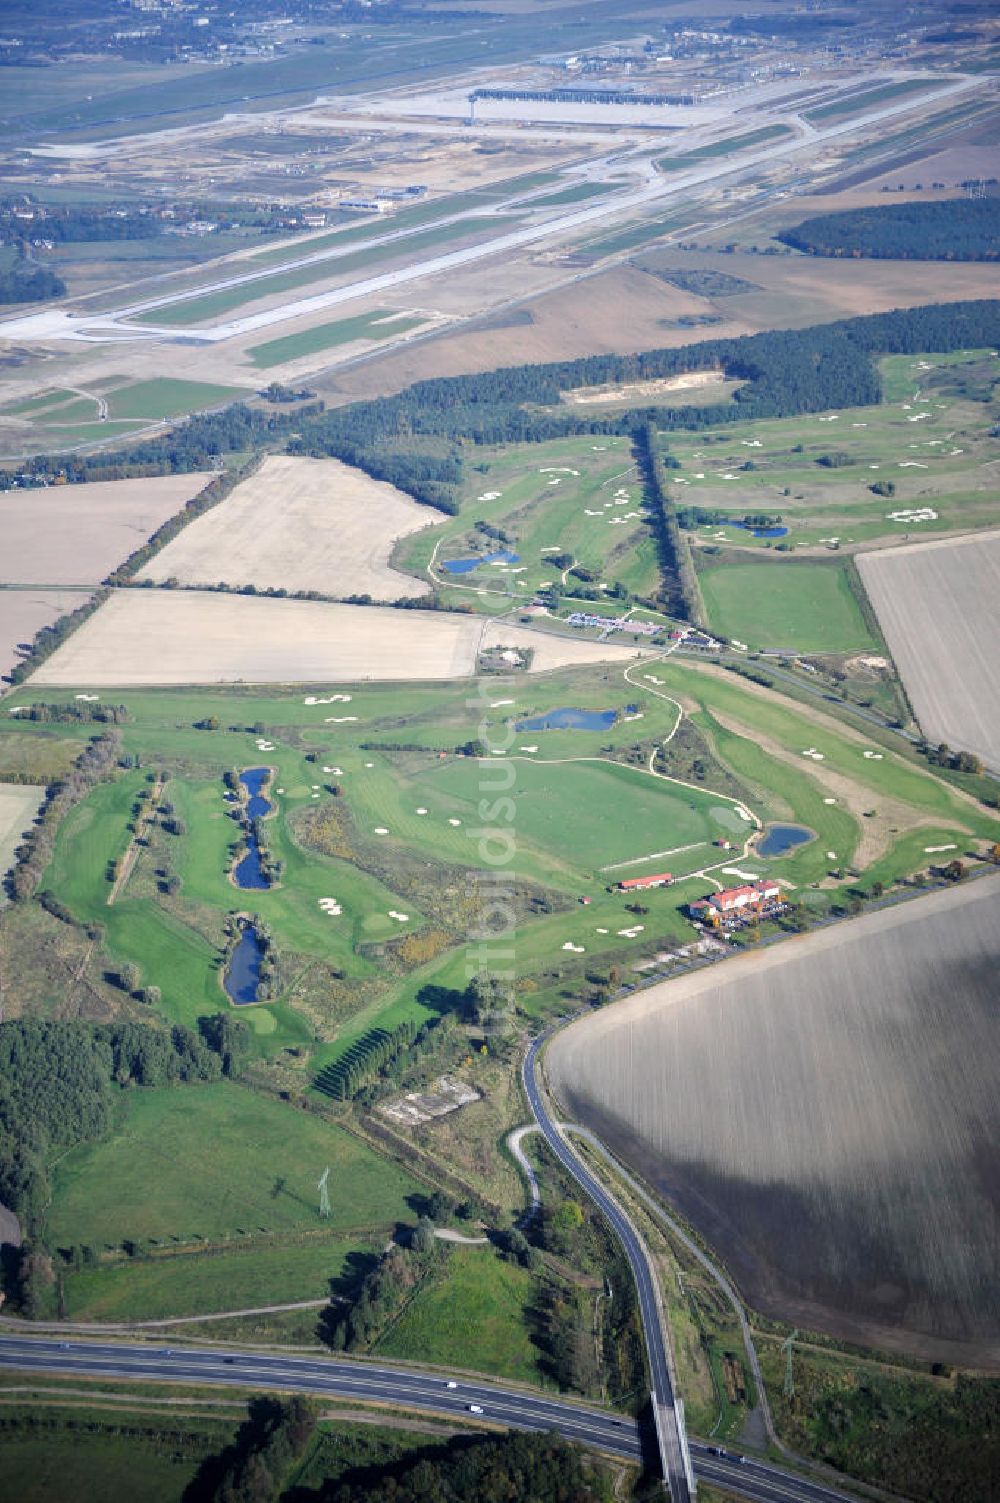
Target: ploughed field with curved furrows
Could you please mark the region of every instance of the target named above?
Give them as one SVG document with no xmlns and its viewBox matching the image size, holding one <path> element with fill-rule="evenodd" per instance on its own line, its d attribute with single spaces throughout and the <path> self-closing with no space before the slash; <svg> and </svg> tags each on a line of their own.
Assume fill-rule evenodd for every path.
<svg viewBox="0 0 1000 1503">
<path fill-rule="evenodd" d="M 937 1359 L 1000 1369 L 1000 1182 L 994 1146 L 1000 1137 L 1000 1098 L 995 1087 L 1000 1056 L 1000 875 L 907 902 L 652 989 L 574 1023 L 552 1041 L 547 1054 L 547 1074 L 567 1118 L 590 1127 L 678 1207 L 729 1265 L 750 1305 L 769 1315 L 849 1339 Z"/>
<path fill-rule="evenodd" d="M 989 767 L 1000 768 L 1000 634 L 996 614 L 1000 575 L 1000 530 L 978 536 L 927 542 L 859 556 L 857 565 L 923 732 L 934 744 L 942 741 L 977 755 Z"/>
</svg>

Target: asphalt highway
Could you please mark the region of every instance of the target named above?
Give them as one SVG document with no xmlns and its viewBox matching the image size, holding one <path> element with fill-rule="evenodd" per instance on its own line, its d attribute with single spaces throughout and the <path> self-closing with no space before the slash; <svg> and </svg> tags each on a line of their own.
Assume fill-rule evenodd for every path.
<svg viewBox="0 0 1000 1503">
<path fill-rule="evenodd" d="M 622 1245 L 628 1259 L 637 1290 L 650 1370 L 652 1393 L 664 1472 L 673 1503 L 689 1503 L 692 1496 L 685 1465 L 683 1410 L 679 1409 L 672 1379 L 670 1358 L 655 1278 L 644 1246 L 631 1221 L 615 1200 L 579 1158 L 549 1116 L 535 1075 L 538 1054 L 548 1035 L 541 1035 L 533 1041 L 527 1052 L 522 1070 L 524 1087 L 530 1106 L 549 1147 L 561 1163 L 604 1214 Z"/>
<path fill-rule="evenodd" d="M 363 1401 L 400 1409 L 430 1412 L 444 1419 L 470 1420 L 472 1404 L 480 1408 L 482 1423 L 536 1431 L 555 1430 L 572 1441 L 635 1462 L 641 1455 L 639 1436 L 634 1421 L 563 1400 L 460 1377 L 450 1389 L 447 1376 L 353 1361 L 245 1351 L 28 1337 L 4 1332 L 0 1334 L 0 1367 L 38 1375 L 147 1382 L 153 1381 L 305 1392 L 333 1399 Z M 752 1503 L 854 1503 L 846 1494 L 749 1458 L 741 1463 L 734 1453 L 716 1457 L 705 1445 L 691 1445 L 697 1478 L 722 1485 Z"/>
</svg>

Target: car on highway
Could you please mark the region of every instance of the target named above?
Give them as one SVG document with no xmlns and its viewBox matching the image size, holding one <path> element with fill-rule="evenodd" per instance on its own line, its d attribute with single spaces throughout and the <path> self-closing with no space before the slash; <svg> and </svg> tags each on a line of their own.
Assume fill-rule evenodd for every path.
<svg viewBox="0 0 1000 1503">
<path fill-rule="evenodd" d="M 482 1406 L 475 1404 L 469 1404 L 468 1407 L 469 1412 L 477 1414 L 483 1414 L 484 1410 Z"/>
<path fill-rule="evenodd" d="M 446 1384 L 446 1388 L 453 1390 L 457 1388 L 457 1382 L 453 1380 L 448 1380 Z"/>
</svg>

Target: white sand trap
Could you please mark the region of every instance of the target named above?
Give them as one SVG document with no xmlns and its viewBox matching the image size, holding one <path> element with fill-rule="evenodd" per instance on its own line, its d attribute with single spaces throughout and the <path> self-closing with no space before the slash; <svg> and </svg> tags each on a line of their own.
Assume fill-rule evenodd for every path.
<svg viewBox="0 0 1000 1503">
<path fill-rule="evenodd" d="M 553 466 L 549 467 L 543 467 L 539 470 L 539 474 L 566 474 L 574 476 L 579 476 L 579 470 L 568 467 L 558 467 Z"/>
<path fill-rule="evenodd" d="M 310 794 L 310 798 L 314 800 L 319 799 L 320 796 L 318 792 Z"/>
<path fill-rule="evenodd" d="M 336 693 L 328 696 L 322 697 L 310 695 L 304 698 L 303 703 L 308 706 L 324 705 L 340 702 L 350 702 L 353 697 L 349 694 Z"/>
<path fill-rule="evenodd" d="M 536 745 L 519 746 L 519 750 L 526 753 L 536 753 L 540 748 Z"/>
<path fill-rule="evenodd" d="M 555 478 L 551 478 L 548 482 L 548 486 L 557 486 L 561 484 L 561 479 L 557 477 Z"/>
<path fill-rule="evenodd" d="M 739 817 L 745 821 L 751 823 L 753 822 L 753 816 L 743 805 L 735 805 L 734 808 L 737 815 Z"/>
<path fill-rule="evenodd" d="M 454 818 L 449 818 L 448 821 L 449 825 L 453 827 L 459 827 L 461 824 L 461 820 Z"/>
<path fill-rule="evenodd" d="M 428 812 L 427 808 L 423 807 L 418 807 L 415 811 L 417 815 L 421 816 L 425 816 Z"/>
<path fill-rule="evenodd" d="M 635 938 L 643 931 L 645 926 L 641 925 L 636 925 L 629 928 L 625 928 L 618 931 L 619 937 Z"/>
<path fill-rule="evenodd" d="M 339 776 L 343 775 L 342 769 L 336 766 L 330 766 L 324 765 L 323 768 L 324 773 L 333 774 Z"/>
<path fill-rule="evenodd" d="M 233 585 L 317 590 L 334 595 L 367 594 L 380 601 L 428 592 L 430 585 L 391 569 L 388 559 L 397 540 L 433 524 L 439 515 L 393 487 L 335 459 L 316 459 L 272 454 L 221 503 L 188 526 L 139 572 L 138 578 L 160 582 L 175 576 L 182 584 L 211 585 L 222 579 Z"/>
<path fill-rule="evenodd" d="M 409 916 L 404 913 L 398 912 L 394 910 L 390 910 L 387 916 L 396 921 L 405 923 L 409 921 Z"/>
<path fill-rule="evenodd" d="M 826 851 L 826 858 L 830 860 L 837 860 L 836 851 Z"/>
<path fill-rule="evenodd" d="M 364 763 L 365 768 L 370 769 L 374 767 L 374 763 L 370 761 Z"/>
<path fill-rule="evenodd" d="M 564 951 L 568 951 L 576 953 L 585 953 L 585 947 L 576 945 L 573 942 L 569 941 L 563 944 L 562 948 Z"/>
<path fill-rule="evenodd" d="M 883 754 L 874 752 L 875 751 L 867 750 L 863 752 L 864 759 L 875 760 L 883 760 Z"/>
<path fill-rule="evenodd" d="M 502 497 L 502 492 L 496 491 L 488 491 L 481 494 L 477 499 L 480 501 L 493 501 Z"/>
<path fill-rule="evenodd" d="M 610 931 L 606 928 L 598 927 L 596 931 L 598 934 L 607 935 Z"/>
<path fill-rule="evenodd" d="M 928 464 L 915 461 L 902 461 L 898 463 L 900 468 L 918 468 L 925 470 L 929 468 Z"/>
<path fill-rule="evenodd" d="M 77 700 L 89 702 L 94 702 L 99 700 L 99 696 L 95 694 L 78 693 L 74 696 Z"/>
<path fill-rule="evenodd" d="M 540 553 L 545 554 L 560 551 L 560 545 L 550 545 L 540 549 Z M 596 515 L 600 513 L 592 513 Z"/>
<path fill-rule="evenodd" d="M 314 790 L 319 790 L 320 786 L 319 784 L 314 784 L 310 786 Z"/>
<path fill-rule="evenodd" d="M 389 833 L 388 829 L 385 827 L 375 827 L 374 832 L 377 835 L 383 836 Z"/>
<path fill-rule="evenodd" d="M 944 844 L 942 845 L 932 846 L 924 848 L 924 853 L 941 853 L 957 849 L 957 844 Z"/>
<path fill-rule="evenodd" d="M 331 916 L 337 916 L 341 914 L 343 910 L 338 901 L 334 898 L 322 898 L 318 900 L 318 906 Z"/>
<path fill-rule="evenodd" d="M 355 715 L 335 717 L 324 717 L 324 723 L 330 724 L 353 723 L 358 721 L 359 717 Z"/>
<path fill-rule="evenodd" d="M 285 792 L 284 787 L 280 787 L 275 790 L 277 794 L 284 794 Z"/>
<path fill-rule="evenodd" d="M 733 876 L 745 882 L 757 881 L 759 878 L 759 873 L 752 873 L 737 867 L 725 867 L 721 869 L 724 875 Z"/>
<path fill-rule="evenodd" d="M 837 801 L 835 797 L 825 797 L 823 801 L 825 805 L 835 805 Z"/>
<path fill-rule="evenodd" d="M 514 699 L 501 699 L 490 703 L 490 708 L 498 708 L 504 706 L 511 705 L 515 703 Z"/>
</svg>

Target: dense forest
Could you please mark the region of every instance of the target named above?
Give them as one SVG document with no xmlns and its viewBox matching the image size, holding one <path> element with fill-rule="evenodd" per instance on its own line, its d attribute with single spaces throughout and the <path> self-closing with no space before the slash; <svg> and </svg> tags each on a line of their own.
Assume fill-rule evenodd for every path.
<svg viewBox="0 0 1000 1503">
<path fill-rule="evenodd" d="M 819 256 L 928 260 L 979 261 L 1000 259 L 1000 198 L 891 204 L 813 217 L 779 234 L 776 238 L 796 249 Z"/>
<path fill-rule="evenodd" d="M 63 207 L 27 208 L 10 200 L 0 200 L 0 243 L 17 244 L 26 237 L 40 236 L 55 243 L 122 240 L 153 237 L 160 232 L 161 226 L 151 215 L 124 208 L 95 209 L 76 205 Z"/>
<path fill-rule="evenodd" d="M 318 1503 L 370 1503 L 376 1496 L 383 1503 L 479 1503 L 509 1503 L 513 1500 L 529 1500 L 533 1503 L 609 1503 L 613 1496 L 608 1479 L 595 1471 L 580 1451 L 556 1435 L 532 1435 L 509 1432 L 506 1436 L 454 1440 L 434 1455 L 360 1477 L 356 1481 L 346 1480 L 308 1495 Z"/>
<path fill-rule="evenodd" d="M 23 256 L 19 256 L 5 264 L 0 264 L 0 303 L 26 303 L 46 300 L 61 296 L 66 290 L 65 283 L 52 271 Z"/>
</svg>

